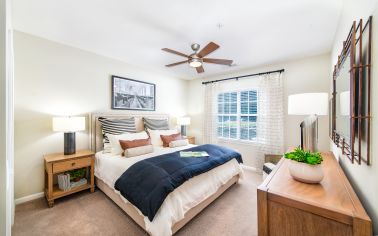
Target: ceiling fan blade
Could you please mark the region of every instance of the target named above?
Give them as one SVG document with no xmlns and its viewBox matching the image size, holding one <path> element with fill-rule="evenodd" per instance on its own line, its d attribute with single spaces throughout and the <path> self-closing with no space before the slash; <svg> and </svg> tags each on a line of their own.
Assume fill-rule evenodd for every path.
<svg viewBox="0 0 378 236">
<path fill-rule="evenodd" d="M 231 65 L 233 62 L 233 60 L 221 59 L 207 58 L 203 58 L 203 62 L 217 64 L 227 65 Z"/>
<path fill-rule="evenodd" d="M 200 67 L 196 67 L 197 73 L 203 73 L 204 71 L 204 69 L 201 65 Z"/>
<path fill-rule="evenodd" d="M 184 54 L 171 49 L 165 48 L 162 49 L 162 50 L 167 52 L 175 54 L 181 56 L 185 57 L 189 57 L 189 56 Z"/>
<path fill-rule="evenodd" d="M 170 64 L 166 65 L 166 67 L 170 67 L 182 64 L 189 62 L 186 60 L 184 61 L 182 61 Z"/>
<path fill-rule="evenodd" d="M 201 58 L 202 58 L 211 53 L 220 47 L 220 46 L 214 43 L 215 42 L 211 42 L 205 46 L 197 55 Z"/>
</svg>

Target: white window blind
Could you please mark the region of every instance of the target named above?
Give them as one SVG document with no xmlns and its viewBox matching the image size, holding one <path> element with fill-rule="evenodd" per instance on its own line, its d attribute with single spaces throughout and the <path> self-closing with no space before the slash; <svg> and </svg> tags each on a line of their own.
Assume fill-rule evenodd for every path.
<svg viewBox="0 0 378 236">
<path fill-rule="evenodd" d="M 257 120 L 257 90 L 253 89 L 249 90 L 234 92 L 227 92 L 219 93 L 217 99 L 217 138 L 250 141 L 256 140 L 257 131 L 256 133 L 257 128 L 256 124 Z"/>
</svg>

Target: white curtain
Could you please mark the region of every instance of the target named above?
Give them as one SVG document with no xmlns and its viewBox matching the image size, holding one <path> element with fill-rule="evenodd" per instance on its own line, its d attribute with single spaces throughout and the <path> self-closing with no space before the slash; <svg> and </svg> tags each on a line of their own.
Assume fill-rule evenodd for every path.
<svg viewBox="0 0 378 236">
<path fill-rule="evenodd" d="M 217 128 L 216 124 L 217 112 L 217 106 L 216 102 L 217 100 L 218 84 L 216 83 L 213 83 L 205 85 L 204 114 L 204 125 L 203 123 L 204 132 L 203 143 L 216 144 L 217 142 Z"/>
<path fill-rule="evenodd" d="M 257 130 L 257 139 L 259 144 L 259 148 L 262 154 L 282 154 L 284 151 L 284 107 L 283 84 L 283 73 L 273 73 L 260 76 L 258 90 L 258 107 Z"/>
</svg>

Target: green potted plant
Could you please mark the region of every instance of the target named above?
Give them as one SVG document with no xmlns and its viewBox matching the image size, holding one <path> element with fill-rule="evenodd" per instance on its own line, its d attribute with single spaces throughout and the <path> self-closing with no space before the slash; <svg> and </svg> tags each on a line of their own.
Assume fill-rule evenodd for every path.
<svg viewBox="0 0 378 236">
<path fill-rule="evenodd" d="M 84 168 L 80 168 L 82 169 L 75 169 L 68 172 L 70 175 L 70 181 L 72 181 L 76 182 L 83 178 L 84 178 L 84 177 L 86 173 L 86 169 Z"/>
<path fill-rule="evenodd" d="M 319 183 L 323 179 L 324 175 L 323 169 L 321 164 L 323 160 L 321 154 L 317 152 L 313 153 L 302 149 L 298 147 L 294 151 L 283 154 L 285 158 L 290 160 L 288 167 L 291 175 L 295 180 L 306 183 Z"/>
</svg>

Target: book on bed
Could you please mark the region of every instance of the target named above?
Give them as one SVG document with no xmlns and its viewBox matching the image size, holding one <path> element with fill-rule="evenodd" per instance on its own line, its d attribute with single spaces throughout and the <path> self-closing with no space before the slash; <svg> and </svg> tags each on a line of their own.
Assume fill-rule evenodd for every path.
<svg viewBox="0 0 378 236">
<path fill-rule="evenodd" d="M 205 151 L 181 151 L 180 153 L 180 157 L 207 157 L 210 155 Z"/>
</svg>

